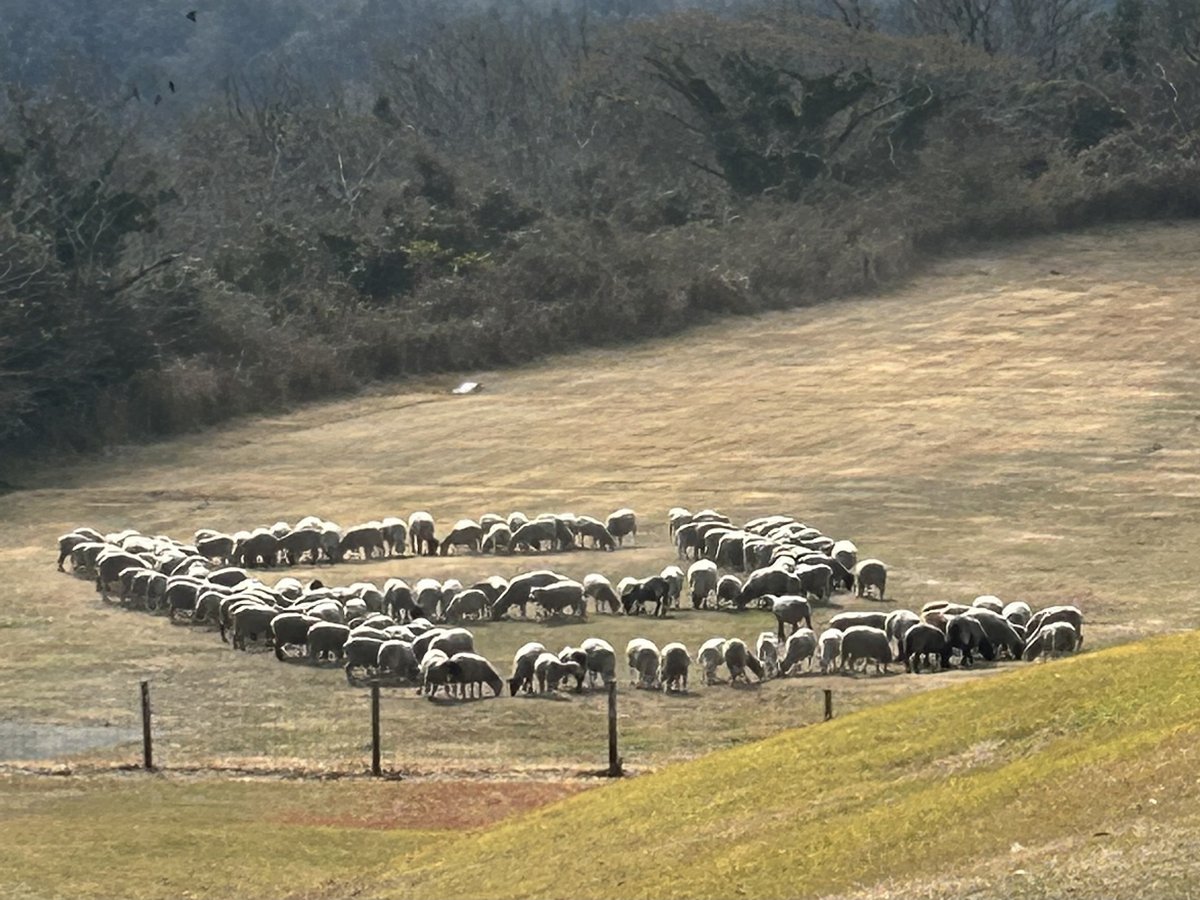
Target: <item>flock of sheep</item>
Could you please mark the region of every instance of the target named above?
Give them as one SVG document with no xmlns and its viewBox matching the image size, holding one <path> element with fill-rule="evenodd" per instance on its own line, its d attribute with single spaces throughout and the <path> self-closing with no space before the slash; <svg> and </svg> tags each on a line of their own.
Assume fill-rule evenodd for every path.
<svg viewBox="0 0 1200 900">
<path fill-rule="evenodd" d="M 1082 614 L 1075 606 L 1054 606 L 1035 612 L 1024 602 L 1003 603 L 990 594 L 965 605 L 941 600 L 914 610 L 838 612 L 819 634 L 812 627 L 813 607 L 828 604 L 836 591 L 853 591 L 856 597 L 885 600 L 887 567 L 877 559 L 859 559 L 856 547 L 787 516 L 762 516 L 738 526 L 713 509 L 694 514 L 677 507 L 668 514 L 669 533 L 686 571 L 674 564 L 646 578 L 624 578 L 616 585 L 597 573 L 577 581 L 547 569 L 474 582 L 388 579 L 381 587 L 367 581 L 335 588 L 285 575 L 269 585 L 249 571 L 251 567 L 340 561 L 351 554 L 429 553 L 464 548 L 474 552 L 580 548 L 587 537 L 595 547 L 610 549 L 637 532 L 636 514 L 624 508 L 601 521 L 570 514 L 462 520 L 440 539 L 427 512 L 343 530 L 316 518 L 233 534 L 199 530 L 191 543 L 129 531 L 106 534 L 83 527 L 59 538 L 59 570 L 69 558 L 74 572 L 94 580 L 102 597 L 196 624 L 211 624 L 237 650 L 253 642 L 271 646 L 277 658 L 341 662 L 351 683 L 364 676 L 391 683 L 417 685 L 422 693 L 474 697 L 484 693 L 555 691 L 573 683 L 574 690 L 618 679 L 616 648 L 597 636 L 554 653 L 535 640 L 517 650 L 507 681 L 475 648 L 473 635 L 461 622 L 519 616 L 528 620 L 597 614 L 664 617 L 686 598 L 694 610 L 755 607 L 772 611 L 777 628 L 759 634 L 752 648 L 738 638 L 713 637 L 692 652 L 678 641 L 660 647 L 646 637 L 635 637 L 625 648 L 631 683 L 647 689 L 687 690 L 689 670 L 695 663 L 705 684 L 717 683 L 723 665 L 730 683 L 815 672 L 887 671 L 888 664 L 902 662 L 907 671 L 973 665 L 976 656 L 1028 660 L 1077 651 L 1082 644 Z"/>
<path fill-rule="evenodd" d="M 615 550 L 628 537 L 636 538 L 636 514 L 630 509 L 618 509 L 602 521 L 590 516 L 544 514 L 531 519 L 519 511 L 504 517 L 489 512 L 478 519 L 460 519 L 443 537 L 437 537 L 435 519 L 426 511 L 413 512 L 408 518 L 388 517 L 346 528 L 312 515 L 301 520 L 293 527 L 284 522 L 231 533 L 205 529 L 195 532 L 194 547 L 203 558 L 248 568 L 339 563 L 350 558 L 386 558 L 412 555 L 445 555 L 460 551 L 503 554 L 517 552 L 565 551 L 577 549 Z"/>
</svg>

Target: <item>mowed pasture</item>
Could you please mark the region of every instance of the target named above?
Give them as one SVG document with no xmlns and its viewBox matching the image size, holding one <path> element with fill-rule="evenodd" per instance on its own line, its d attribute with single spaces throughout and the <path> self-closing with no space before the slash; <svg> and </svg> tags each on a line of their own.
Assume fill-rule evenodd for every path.
<svg viewBox="0 0 1200 900">
<path fill-rule="evenodd" d="M 605 513 L 629 505 L 641 515 L 637 547 L 616 552 L 376 561 L 318 569 L 328 583 L 429 576 L 463 580 L 547 566 L 577 578 L 596 570 L 613 578 L 656 573 L 675 557 L 664 524 L 669 506 L 715 507 L 739 520 L 770 512 L 788 512 L 890 563 L 889 608 L 991 593 L 1040 605 L 1071 601 L 1084 608 L 1086 648 L 1195 625 L 1200 443 L 1200 312 L 1195 303 L 1200 227 L 1189 223 L 1110 228 L 994 247 L 935 264 L 911 285 L 885 295 L 703 326 L 672 340 L 562 356 L 519 370 L 467 374 L 487 386 L 481 395 L 449 396 L 450 375 L 165 443 L 116 449 L 101 459 L 49 463 L 5 475 L 22 489 L 0 497 L 4 602 L 0 609 L 0 706 L 8 723 L 70 723 L 127 729 L 136 724 L 136 681 L 153 681 L 161 759 L 166 765 L 259 764 L 361 768 L 368 734 L 365 692 L 348 687 L 340 669 L 278 663 L 268 652 L 234 653 L 214 633 L 103 605 L 89 584 L 54 571 L 55 537 L 79 524 L 188 537 L 201 525 L 230 530 L 318 513 L 343 525 L 427 508 L 442 526 L 489 511 Z M 565 773 L 601 767 L 604 760 L 604 701 L 600 695 L 430 704 L 407 690 L 391 691 L 384 704 L 385 764 L 412 773 Z M 682 697 L 622 690 L 623 754 L 636 772 L 820 718 L 819 687 L 834 686 L 839 712 L 976 674 L 952 672 L 928 676 L 787 679 L 749 688 L 699 687 Z M 773 621 L 768 614 L 683 611 L 662 622 L 599 616 L 584 624 L 488 623 L 475 628 L 478 648 L 506 674 L 511 653 L 526 640 L 541 640 L 554 649 L 595 633 L 621 649 L 632 634 L 695 646 L 712 635 L 752 638 Z M 95 763 L 136 756 L 129 742 L 82 754 Z"/>
</svg>

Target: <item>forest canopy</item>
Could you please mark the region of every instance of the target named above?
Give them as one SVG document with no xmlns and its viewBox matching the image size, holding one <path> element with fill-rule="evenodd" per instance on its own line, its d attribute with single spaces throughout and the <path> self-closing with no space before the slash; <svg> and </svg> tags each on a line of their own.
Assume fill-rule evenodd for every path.
<svg viewBox="0 0 1200 900">
<path fill-rule="evenodd" d="M 1200 112 L 1200 0 L 827 0 L 747 2 L 378 0 L 219 0 L 194 8 L 145 0 L 8 0 L 0 30 L 0 332 L 0 451 L 11 457 L 51 448 L 81 450 L 203 427 L 228 417 L 355 390 L 380 378 L 519 363 L 554 350 L 668 334 L 711 316 L 811 304 L 889 283 L 953 240 L 1014 235 L 1126 218 L 1193 214 L 1200 206 L 1196 119 Z"/>
</svg>

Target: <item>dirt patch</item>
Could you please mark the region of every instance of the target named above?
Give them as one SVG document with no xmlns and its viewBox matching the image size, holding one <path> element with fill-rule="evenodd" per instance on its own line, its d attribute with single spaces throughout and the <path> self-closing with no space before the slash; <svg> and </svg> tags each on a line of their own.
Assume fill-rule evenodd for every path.
<svg viewBox="0 0 1200 900">
<path fill-rule="evenodd" d="M 584 782 L 479 781 L 464 780 L 391 784 L 383 785 L 362 810 L 351 814 L 326 815 L 298 807 L 285 810 L 274 820 L 283 824 L 372 829 L 460 830 L 485 827 L 508 817 L 552 803 L 595 786 Z"/>
</svg>

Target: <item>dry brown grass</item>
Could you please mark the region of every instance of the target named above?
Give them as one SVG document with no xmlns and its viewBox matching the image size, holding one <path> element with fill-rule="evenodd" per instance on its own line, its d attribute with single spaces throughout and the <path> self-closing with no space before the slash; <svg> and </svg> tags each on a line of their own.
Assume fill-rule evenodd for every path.
<svg viewBox="0 0 1200 900">
<path fill-rule="evenodd" d="M 6 594 L 1 613 L 0 706 L 10 720 L 134 724 L 136 680 L 152 677 L 160 724 L 160 758 L 167 764 L 264 757 L 361 766 L 367 734 L 365 695 L 347 688 L 340 673 L 278 663 L 267 655 L 233 653 L 214 635 L 171 626 L 160 618 L 103 607 L 87 584 L 53 572 L 54 539 L 77 523 L 186 536 L 201 525 L 230 529 L 318 513 L 343 523 L 427 508 L 442 522 L 486 512 L 572 510 L 600 515 L 627 504 L 641 513 L 643 529 L 637 550 L 510 559 L 460 558 L 346 565 L 320 574 L 338 581 L 431 575 L 467 579 L 548 564 L 572 576 L 648 574 L 672 560 L 663 522 L 668 506 L 715 506 L 738 518 L 775 510 L 794 513 L 892 564 L 890 594 L 903 606 L 988 592 L 1041 604 L 1071 600 L 1085 608 L 1089 647 L 1194 624 L 1196 516 L 1200 315 L 1195 306 L 1197 226 L 1171 224 L 1107 229 L 1006 245 L 937 264 L 907 288 L 884 296 L 703 327 L 675 340 L 563 357 L 519 371 L 470 373 L 488 387 L 478 396 L 450 397 L 441 382 L 414 385 L 152 446 L 119 448 L 105 457 L 8 475 L 26 489 L 0 497 L 6 540 L 0 556 Z M 430 705 L 404 693 L 384 703 L 389 764 L 422 771 L 597 766 L 603 754 L 601 697 Z M 622 701 L 624 753 L 633 767 L 651 767 L 810 721 L 819 713 L 816 678 L 743 689 L 703 688 L 682 699 L 626 692 Z M 586 625 L 489 624 L 476 629 L 480 648 L 503 667 L 516 646 L 535 637 L 557 646 L 594 633 L 621 644 L 633 633 L 694 644 L 715 633 L 752 638 L 769 618 L 685 611 L 664 623 L 598 618 Z M 965 676 L 833 680 L 842 710 Z"/>
</svg>

